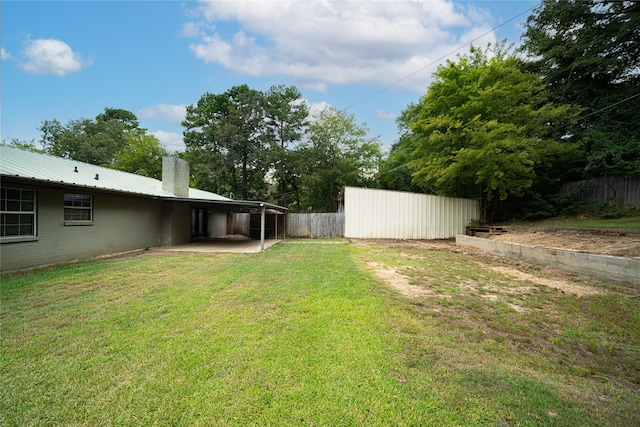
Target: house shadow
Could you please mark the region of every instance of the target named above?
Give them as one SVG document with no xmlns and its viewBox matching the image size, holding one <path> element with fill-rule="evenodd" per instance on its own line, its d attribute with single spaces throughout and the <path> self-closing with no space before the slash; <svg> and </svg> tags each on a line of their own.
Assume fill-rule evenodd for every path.
<svg viewBox="0 0 640 427">
<path fill-rule="evenodd" d="M 172 246 L 155 248 L 156 251 L 165 252 L 186 252 L 209 253 L 256 253 L 261 252 L 261 244 L 260 240 L 256 240 L 242 235 L 230 235 L 223 238 L 217 238 L 199 237 L 192 240 L 191 242 Z M 264 239 L 264 250 L 283 240 L 270 239 Z"/>
</svg>

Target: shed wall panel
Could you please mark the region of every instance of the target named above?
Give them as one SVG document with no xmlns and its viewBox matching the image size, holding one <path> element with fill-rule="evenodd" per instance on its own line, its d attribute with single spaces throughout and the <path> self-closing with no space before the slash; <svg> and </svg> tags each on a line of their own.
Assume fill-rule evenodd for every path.
<svg viewBox="0 0 640 427">
<path fill-rule="evenodd" d="M 458 234 L 464 233 L 464 227 L 469 224 L 472 219 L 480 218 L 480 202 L 476 200 L 453 198 L 386 190 L 381 190 L 350 187 L 345 187 L 345 237 L 352 238 L 422 239 L 441 239 L 454 237 Z"/>
</svg>

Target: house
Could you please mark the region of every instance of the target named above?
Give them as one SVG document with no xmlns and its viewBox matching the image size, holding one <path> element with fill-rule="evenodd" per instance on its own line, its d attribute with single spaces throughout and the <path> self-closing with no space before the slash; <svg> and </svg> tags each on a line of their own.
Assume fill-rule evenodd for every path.
<svg viewBox="0 0 640 427">
<path fill-rule="evenodd" d="M 158 246 L 171 246 L 186 243 L 197 237 L 224 237 L 232 227 L 233 213 L 259 211 L 263 216 L 267 208 L 284 212 L 286 208 L 257 201 L 240 201 L 189 187 L 189 164 L 185 161 L 172 156 L 163 158 L 162 181 L 85 163 L 0 145 L 0 271 L 6 272 Z M 264 229 L 260 235 L 264 246 Z"/>
</svg>

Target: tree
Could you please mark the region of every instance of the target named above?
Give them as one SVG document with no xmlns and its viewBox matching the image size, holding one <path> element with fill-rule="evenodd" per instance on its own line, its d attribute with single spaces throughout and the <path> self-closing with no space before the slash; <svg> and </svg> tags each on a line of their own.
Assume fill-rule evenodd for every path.
<svg viewBox="0 0 640 427">
<path fill-rule="evenodd" d="M 44 149 L 37 148 L 34 140 L 26 141 L 15 138 L 10 138 L 8 141 L 3 139 L 3 144 L 9 146 L 18 148 L 23 150 L 35 152 L 40 153 L 44 153 Z"/>
<path fill-rule="evenodd" d="M 218 95 L 207 93 L 201 97 L 197 104 L 188 106 L 186 117 L 182 124 L 185 128 L 184 141 L 187 148 L 185 157 L 192 163 L 195 183 L 202 188 L 217 192 L 240 194 L 243 199 L 258 198 L 265 192 L 265 175 L 267 164 L 265 126 L 264 98 L 263 93 L 250 89 L 246 84 L 232 88 L 222 94 Z"/>
<path fill-rule="evenodd" d="M 125 126 L 119 122 L 98 122 L 88 119 L 70 120 L 66 127 L 58 128 L 59 124 L 55 119 L 51 122 L 45 120 L 40 128 L 44 136 L 41 142 L 47 153 L 58 156 L 98 165 L 107 165 L 113 163 L 117 154 L 121 151 L 125 144 Z"/>
<path fill-rule="evenodd" d="M 367 136 L 368 130 L 364 124 L 360 125 L 356 123 L 354 116 L 331 108 L 325 108 L 314 116 L 310 122 L 307 140 L 302 143 L 299 148 L 300 155 L 305 159 L 304 178 L 305 194 L 303 204 L 307 207 L 318 212 L 332 212 L 337 210 L 337 197 L 342 187 L 347 185 L 358 186 L 370 186 L 375 185 L 375 177 L 381 157 L 379 138 L 371 138 Z"/>
<path fill-rule="evenodd" d="M 191 179 L 191 185 L 198 188 L 226 195 L 234 190 L 228 184 L 229 169 L 225 153 L 225 143 L 220 128 L 224 122 L 227 100 L 224 96 L 206 93 L 195 104 L 187 106 L 185 119 L 181 124 L 186 128 L 183 133 L 186 150 L 181 156 L 190 163 Z"/>
<path fill-rule="evenodd" d="M 418 140 L 412 132 L 410 128 L 410 124 L 412 119 L 415 114 L 419 113 L 419 106 L 414 103 L 407 107 L 396 121 L 400 132 L 400 138 L 392 147 L 388 157 L 381 162 L 377 178 L 379 185 L 383 188 L 391 190 L 405 191 L 422 193 L 426 190 L 414 182 L 412 176 L 413 171 L 409 168 L 408 164 L 411 160 L 411 156 L 417 147 Z"/>
<path fill-rule="evenodd" d="M 123 109 L 105 108 L 105 112 L 100 114 L 96 117 L 96 121 L 101 121 L 105 122 L 110 121 L 116 121 L 122 123 L 129 130 L 135 130 L 139 128 L 139 123 L 137 117 L 133 113 Z"/>
<path fill-rule="evenodd" d="M 236 169 L 239 169 L 240 177 L 240 192 L 244 200 L 251 198 L 257 198 L 264 194 L 264 179 L 268 159 L 266 154 L 264 121 L 265 113 L 264 97 L 262 93 L 251 89 L 246 85 L 235 87 L 227 92 L 229 97 L 229 107 L 226 126 L 224 128 L 228 146 L 228 153 L 232 160 L 236 162 Z"/>
<path fill-rule="evenodd" d="M 126 135 L 127 142 L 121 152 L 116 155 L 114 161 L 109 167 L 119 170 L 157 179 L 162 179 L 162 157 L 169 154 L 167 150 L 162 146 L 157 138 L 151 135 L 141 132 L 131 132 Z"/>
<path fill-rule="evenodd" d="M 541 171 L 558 170 L 553 180 L 558 184 L 569 165 L 558 165 L 555 160 L 578 155 L 575 145 L 561 140 L 563 126 L 576 116 L 580 110 L 566 105 L 555 105 L 548 101 L 544 86 L 536 75 L 523 72 L 519 60 L 500 45 L 492 52 L 472 48 L 469 54 L 438 68 L 433 82 L 415 111 L 410 112 L 410 128 L 418 141 L 409 165 L 414 171 L 413 182 L 436 194 L 481 199 L 485 208 L 485 218 L 492 220 L 502 202 L 510 198 L 523 196 L 535 186 Z"/>
<path fill-rule="evenodd" d="M 640 117 L 637 113 L 640 108 L 640 15 L 640 2 L 629 1 L 577 0 L 544 0 L 528 19 L 526 31 L 523 36 L 523 47 L 528 56 L 527 68 L 541 75 L 548 88 L 551 99 L 559 103 L 577 104 L 585 107 L 583 119 L 569 130 L 586 152 L 585 176 L 615 175 L 640 176 Z"/>
<path fill-rule="evenodd" d="M 117 156 L 127 144 L 127 135 L 132 132 L 144 132 L 137 125 L 137 120 L 133 114 L 124 110 L 118 110 L 106 108 L 105 113 L 97 116 L 95 120 L 87 119 L 70 120 L 65 127 L 56 119 L 43 121 L 40 128 L 42 134 L 41 143 L 47 153 L 88 163 L 106 166 L 114 163 Z"/>
<path fill-rule="evenodd" d="M 274 179 L 277 190 L 276 203 L 288 206 L 287 194 L 293 191 L 299 204 L 299 171 L 297 167 L 296 155 L 289 145 L 299 142 L 306 132 L 309 114 L 307 105 L 298 89 L 294 86 L 286 87 L 281 85 L 271 87 L 266 94 L 266 116 L 268 137 L 271 149 L 271 159 L 270 166 L 274 171 Z"/>
</svg>

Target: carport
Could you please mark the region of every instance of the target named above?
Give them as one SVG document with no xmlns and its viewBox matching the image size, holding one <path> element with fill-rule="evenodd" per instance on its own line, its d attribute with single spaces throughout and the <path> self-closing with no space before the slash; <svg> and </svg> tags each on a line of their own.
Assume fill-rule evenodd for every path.
<svg viewBox="0 0 640 427">
<path fill-rule="evenodd" d="M 207 238 L 207 230 L 209 226 L 206 213 L 211 208 L 219 210 L 224 208 L 229 215 L 237 213 L 256 213 L 260 215 L 259 251 L 263 252 L 265 248 L 275 244 L 278 238 L 265 242 L 265 221 L 267 210 L 273 211 L 285 214 L 285 228 L 287 208 L 269 203 L 258 201 L 232 200 L 215 200 L 188 198 L 170 198 L 169 200 L 188 203 L 192 213 L 191 218 L 192 226 L 197 232 L 192 234 L 192 238 L 190 244 L 177 245 L 173 248 L 185 250 L 187 245 L 195 251 L 202 252 L 214 252 L 218 251 L 237 252 L 255 252 L 255 240 L 249 238 L 243 239 L 237 237 L 229 238 Z M 276 229 L 276 238 L 279 233 Z M 282 233 L 285 238 L 287 233 Z"/>
</svg>

